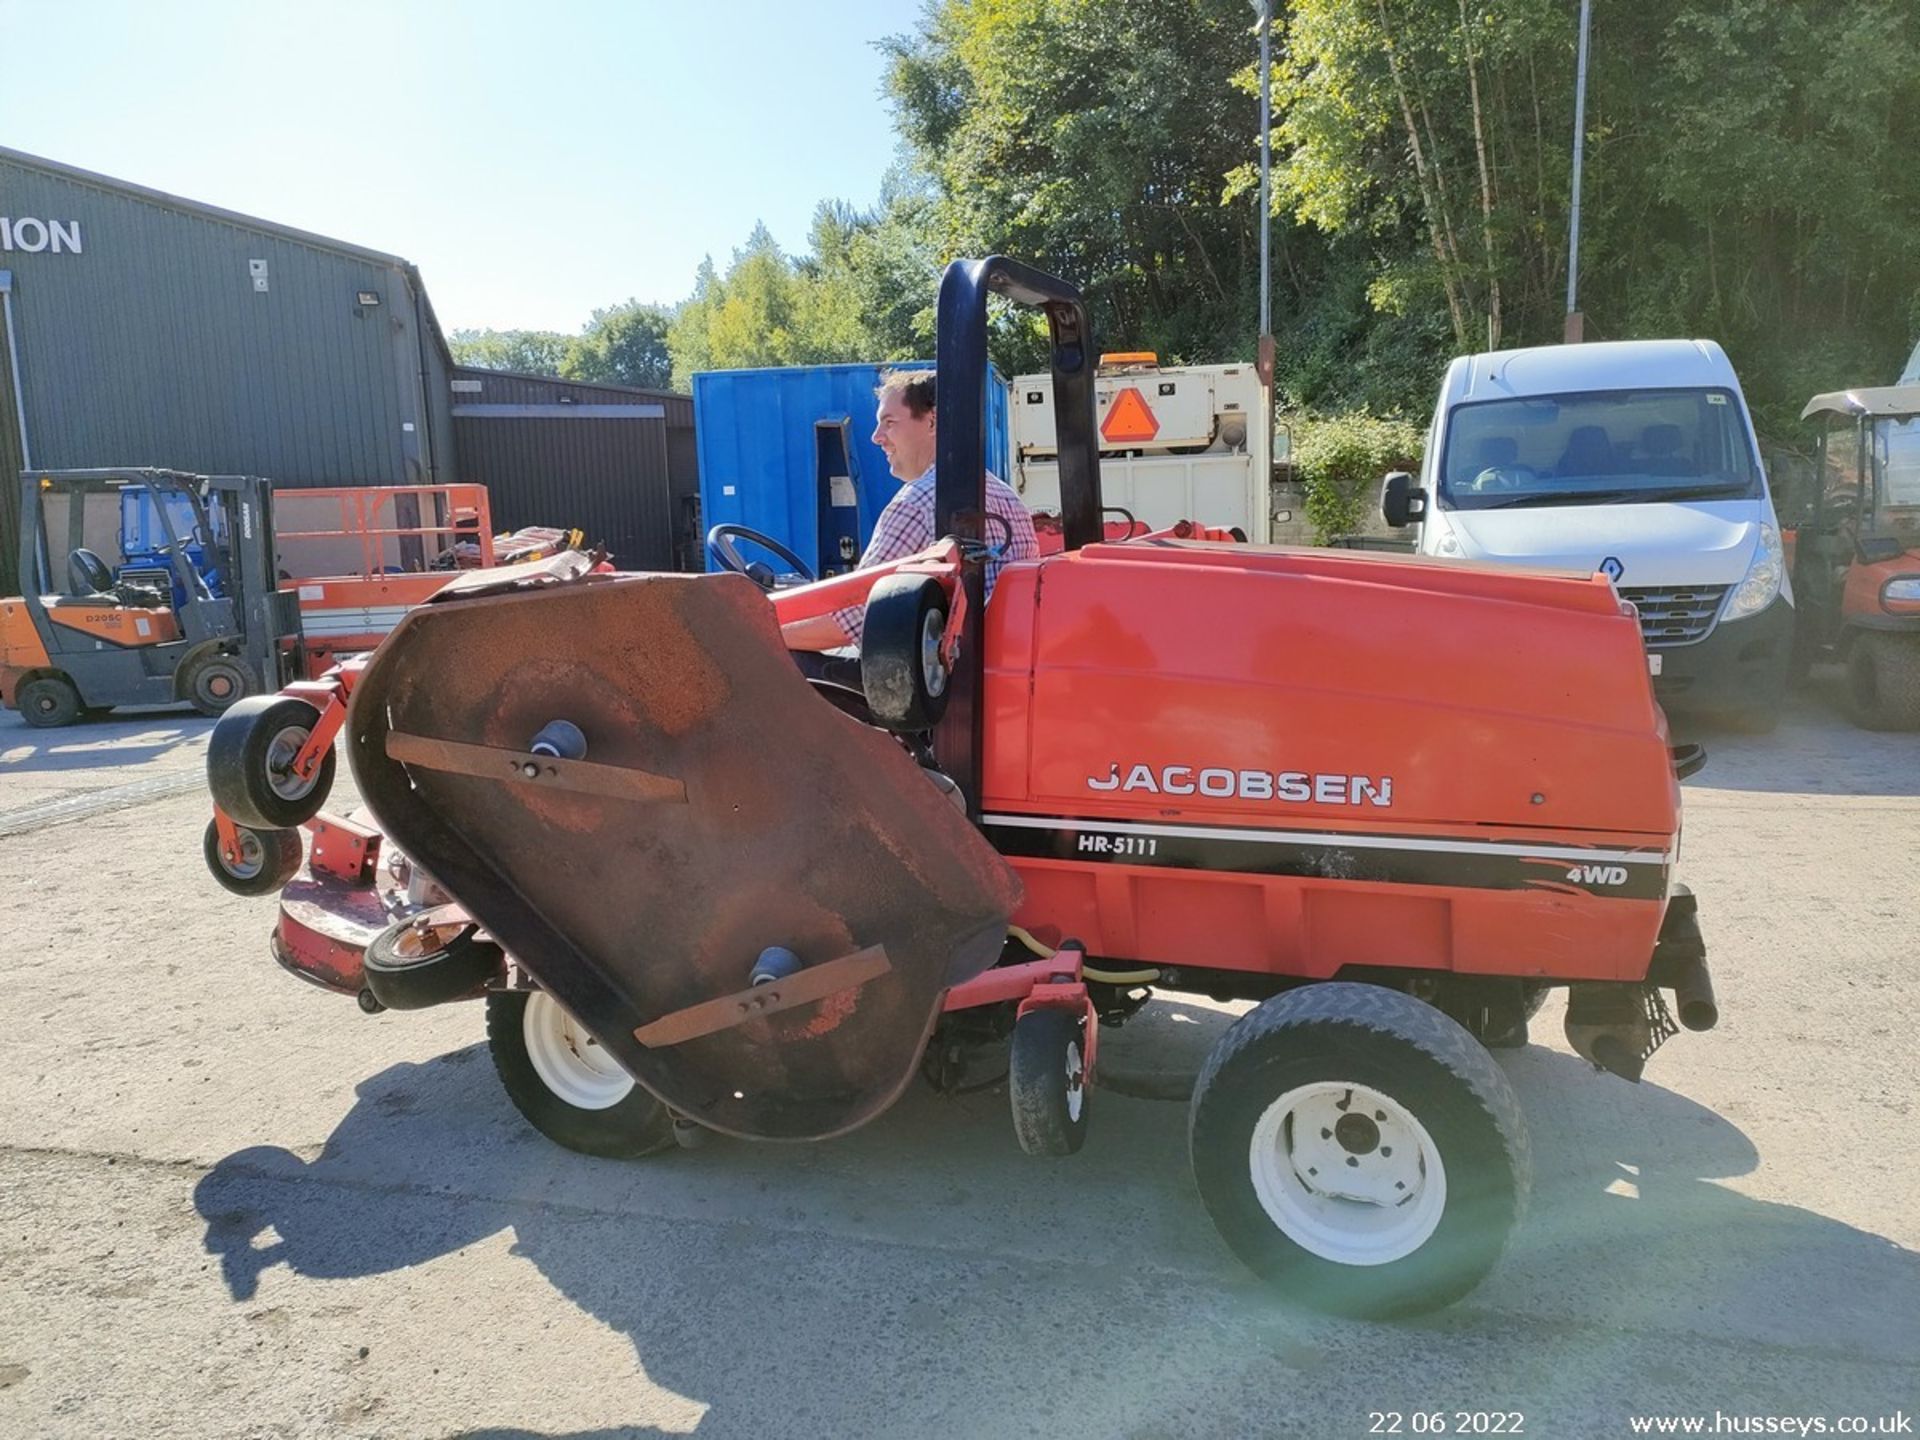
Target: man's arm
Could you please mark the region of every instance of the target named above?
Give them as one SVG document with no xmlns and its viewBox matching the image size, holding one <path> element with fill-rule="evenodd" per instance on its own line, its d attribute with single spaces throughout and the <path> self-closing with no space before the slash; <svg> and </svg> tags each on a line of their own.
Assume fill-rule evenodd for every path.
<svg viewBox="0 0 1920 1440">
<path fill-rule="evenodd" d="M 785 624 L 781 628 L 784 643 L 789 650 L 818 651 L 843 647 L 854 642 L 855 637 L 850 634 L 839 617 L 840 612 L 830 612 Z"/>
<path fill-rule="evenodd" d="M 865 569 L 920 552 L 932 543 L 932 487 L 906 487 L 885 506 L 877 520 L 873 535 L 856 568 Z M 822 616 L 791 622 L 781 628 L 788 649 L 819 650 L 860 644 L 864 623 L 864 603 L 841 608 Z"/>
</svg>

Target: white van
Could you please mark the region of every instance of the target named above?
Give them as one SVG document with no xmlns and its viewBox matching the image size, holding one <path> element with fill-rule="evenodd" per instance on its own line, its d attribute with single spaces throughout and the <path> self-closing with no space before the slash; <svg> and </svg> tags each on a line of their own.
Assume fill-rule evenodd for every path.
<svg viewBox="0 0 1920 1440">
<path fill-rule="evenodd" d="M 1725 353 L 1713 341 L 1662 340 L 1565 345 L 1494 352 L 1454 359 L 1447 372 L 1427 441 L 1420 484 L 1403 474 L 1388 477 L 1381 508 L 1389 526 L 1417 526 L 1416 551 L 1436 557 L 1604 573 L 1638 609 L 1657 696 L 1669 709 L 1719 712 L 1756 729 L 1769 729 L 1776 717 L 1792 648 L 1793 614 L 1780 533 L 1743 394 Z"/>
</svg>

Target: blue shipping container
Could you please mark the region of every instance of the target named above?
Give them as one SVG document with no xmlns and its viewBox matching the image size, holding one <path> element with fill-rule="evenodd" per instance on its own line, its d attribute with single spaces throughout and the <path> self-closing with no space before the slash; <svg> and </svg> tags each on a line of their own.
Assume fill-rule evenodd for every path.
<svg viewBox="0 0 1920 1440">
<path fill-rule="evenodd" d="M 742 525 L 781 541 L 821 573 L 848 568 L 837 543 L 842 530 L 863 549 L 881 510 L 899 488 L 881 451 L 871 443 L 876 390 L 882 370 L 931 368 L 930 363 L 848 364 L 697 373 L 692 380 L 703 528 L 725 523 Z M 1009 475 L 1009 388 L 997 369 L 989 369 L 986 446 L 989 468 L 1003 479 Z M 824 421 L 832 434 L 845 420 L 853 494 L 822 496 L 819 425 Z"/>
</svg>

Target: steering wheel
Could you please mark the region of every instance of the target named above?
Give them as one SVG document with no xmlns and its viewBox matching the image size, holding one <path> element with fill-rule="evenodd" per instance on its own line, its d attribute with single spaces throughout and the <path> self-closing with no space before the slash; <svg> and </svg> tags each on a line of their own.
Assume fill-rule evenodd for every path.
<svg viewBox="0 0 1920 1440">
<path fill-rule="evenodd" d="M 807 564 L 779 541 L 742 525 L 720 524 L 709 529 L 706 542 L 709 553 L 724 569 L 747 576 L 767 590 L 774 589 L 775 574 L 763 563 L 749 562 L 742 558 L 734 545 L 735 539 L 747 541 L 767 551 L 786 563 L 808 584 L 817 578 Z"/>
<path fill-rule="evenodd" d="M 187 556 L 187 569 L 192 578 L 195 596 L 203 601 L 216 598 L 207 579 Z M 159 547 L 170 557 L 176 554 L 186 557 L 186 553 L 197 537 L 190 535 Z M 172 566 L 170 562 L 168 566 L 170 581 L 172 577 Z"/>
<path fill-rule="evenodd" d="M 1516 464 L 1490 466 L 1479 472 L 1473 479 L 1469 488 L 1475 493 L 1506 492 L 1521 490 L 1539 478 L 1537 472 L 1530 467 Z"/>
</svg>

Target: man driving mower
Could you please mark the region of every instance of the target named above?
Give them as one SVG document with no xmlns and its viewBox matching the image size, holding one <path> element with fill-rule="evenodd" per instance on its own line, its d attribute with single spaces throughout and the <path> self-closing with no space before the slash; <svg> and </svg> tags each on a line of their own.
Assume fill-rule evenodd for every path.
<svg viewBox="0 0 1920 1440">
<path fill-rule="evenodd" d="M 933 370 L 888 372 L 876 391 L 878 403 L 872 441 L 887 457 L 891 473 L 904 484 L 879 516 L 858 568 L 870 568 L 926 550 L 938 536 L 935 528 L 936 380 Z M 985 476 L 988 515 L 1005 526 L 1007 534 L 985 563 L 985 590 L 989 598 L 1002 567 L 1010 561 L 1036 559 L 1039 550 L 1031 518 L 1016 491 L 990 472 Z M 790 649 L 827 650 L 861 643 L 865 605 L 857 604 L 786 624 L 781 629 Z"/>
</svg>

